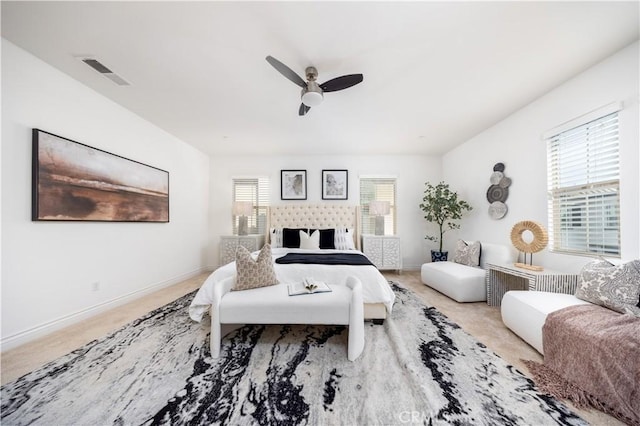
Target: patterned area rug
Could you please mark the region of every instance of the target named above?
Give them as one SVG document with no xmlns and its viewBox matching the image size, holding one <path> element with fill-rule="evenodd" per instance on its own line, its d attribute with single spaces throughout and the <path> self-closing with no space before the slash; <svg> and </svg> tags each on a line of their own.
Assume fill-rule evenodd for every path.
<svg viewBox="0 0 640 426">
<path fill-rule="evenodd" d="M 381 327 L 367 323 L 365 351 L 354 363 L 346 359 L 347 328 L 335 326 L 244 326 L 223 339 L 221 357 L 216 360 L 209 358 L 208 322 L 196 323 L 188 319 L 187 308 L 194 294 L 188 295 L 145 316 L 107 337 L 93 342 L 1 388 L 3 425 L 38 424 L 42 425 L 233 424 L 387 425 L 391 424 L 474 425 L 582 425 L 587 424 L 554 398 L 539 393 L 530 380 L 448 320 L 434 308 L 426 307 L 408 290 L 393 284 L 397 299 L 392 317 Z"/>
</svg>

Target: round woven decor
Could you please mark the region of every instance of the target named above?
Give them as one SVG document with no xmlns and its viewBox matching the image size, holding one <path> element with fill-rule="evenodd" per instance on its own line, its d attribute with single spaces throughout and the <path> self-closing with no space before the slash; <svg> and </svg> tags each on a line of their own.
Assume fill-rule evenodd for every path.
<svg viewBox="0 0 640 426">
<path fill-rule="evenodd" d="M 521 252 L 530 253 L 536 253 L 544 249 L 548 243 L 548 235 L 546 229 L 539 223 L 532 221 L 521 221 L 514 225 L 511 231 L 511 241 L 515 248 Z M 523 240 L 522 236 L 525 231 L 530 231 L 533 235 L 533 240 L 529 243 Z"/>
<path fill-rule="evenodd" d="M 510 186 L 512 181 L 511 180 L 511 179 L 507 177 L 503 177 L 499 182 L 498 185 L 503 188 L 506 188 Z"/>
<path fill-rule="evenodd" d="M 508 196 L 508 188 L 503 188 L 498 185 L 491 185 L 488 189 L 486 194 L 487 200 L 491 203 L 498 201 L 501 202 L 505 202 Z"/>
<path fill-rule="evenodd" d="M 490 177 L 490 183 L 494 185 L 496 185 L 504 178 L 504 174 L 501 172 L 493 172 L 491 176 Z"/>
<path fill-rule="evenodd" d="M 503 202 L 497 201 L 491 203 L 488 210 L 490 218 L 496 220 L 498 220 L 502 218 L 506 215 L 507 211 L 507 206 Z"/>
</svg>

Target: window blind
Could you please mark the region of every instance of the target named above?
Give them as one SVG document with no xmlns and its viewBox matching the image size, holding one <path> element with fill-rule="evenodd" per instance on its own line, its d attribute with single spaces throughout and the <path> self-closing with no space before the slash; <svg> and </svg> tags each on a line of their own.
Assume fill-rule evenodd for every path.
<svg viewBox="0 0 640 426">
<path fill-rule="evenodd" d="M 560 132 L 547 138 L 548 172 L 548 214 L 550 226 L 550 247 L 552 251 L 584 255 L 595 255 L 620 256 L 620 219 L 618 113 L 616 111 Z"/>
<path fill-rule="evenodd" d="M 360 177 L 360 190 L 361 224 L 363 234 L 373 234 L 375 231 L 375 216 L 369 214 L 369 203 L 372 201 L 388 201 L 390 204 L 390 213 L 384 217 L 385 223 L 385 235 L 395 235 L 396 231 L 396 177 Z"/>
<path fill-rule="evenodd" d="M 252 215 L 248 217 L 248 233 L 253 234 L 266 234 L 266 223 L 267 211 L 269 203 L 269 181 L 268 177 L 242 177 L 242 178 L 232 178 L 233 192 L 233 201 L 247 201 L 252 203 L 253 209 Z M 233 234 L 237 234 L 239 223 L 238 217 L 232 215 L 232 222 Z"/>
</svg>

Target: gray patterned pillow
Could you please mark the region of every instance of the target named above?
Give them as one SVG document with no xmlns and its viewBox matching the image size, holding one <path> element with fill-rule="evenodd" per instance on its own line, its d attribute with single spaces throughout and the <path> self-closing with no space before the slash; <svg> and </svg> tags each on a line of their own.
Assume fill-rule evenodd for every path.
<svg viewBox="0 0 640 426">
<path fill-rule="evenodd" d="M 456 246 L 455 254 L 454 258 L 454 262 L 470 266 L 476 267 L 480 265 L 481 245 L 479 241 L 473 242 L 469 244 L 462 240 L 458 240 Z"/>
<path fill-rule="evenodd" d="M 274 271 L 270 245 L 266 243 L 260 251 L 256 260 L 253 259 L 250 253 L 246 248 L 239 246 L 236 253 L 236 280 L 234 286 L 230 289 L 233 291 L 245 290 L 279 284 Z"/>
<path fill-rule="evenodd" d="M 601 259 L 585 265 L 581 271 L 579 283 L 575 294 L 577 298 L 608 308 L 617 312 L 640 316 L 640 309 L 637 305 L 640 294 L 640 259 L 616 266 L 605 260 Z"/>
</svg>

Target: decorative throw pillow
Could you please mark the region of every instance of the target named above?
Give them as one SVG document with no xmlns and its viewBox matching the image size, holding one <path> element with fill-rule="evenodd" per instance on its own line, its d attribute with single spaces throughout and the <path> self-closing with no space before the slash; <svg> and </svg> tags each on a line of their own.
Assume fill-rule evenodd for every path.
<svg viewBox="0 0 640 426">
<path fill-rule="evenodd" d="M 335 229 L 319 229 L 320 236 L 319 241 L 319 249 L 335 249 Z M 310 229 L 309 232 L 313 233 L 316 229 Z"/>
<path fill-rule="evenodd" d="M 259 253 L 255 261 L 249 252 L 244 246 L 239 246 L 236 253 L 236 280 L 234 286 L 230 289 L 233 291 L 245 290 L 278 284 L 273 265 L 270 244 L 265 244 Z"/>
<path fill-rule="evenodd" d="M 336 249 L 341 250 L 355 250 L 353 235 L 354 229 L 349 229 L 341 228 L 335 230 L 334 244 Z"/>
<path fill-rule="evenodd" d="M 458 240 L 456 246 L 455 254 L 454 258 L 454 262 L 470 266 L 477 267 L 480 265 L 481 245 L 479 241 L 473 242 L 469 244 L 462 240 Z"/>
<path fill-rule="evenodd" d="M 271 239 L 270 243 L 272 248 L 279 248 L 283 247 L 282 238 L 283 240 L 283 232 L 282 228 L 271 228 L 270 232 L 271 234 Z"/>
<path fill-rule="evenodd" d="M 636 260 L 619 265 L 614 265 L 604 259 L 600 259 L 589 263 L 582 268 L 575 296 L 580 299 L 608 308 L 617 312 L 640 316 L 640 309 L 637 305 L 640 295 L 640 260 Z"/>
<path fill-rule="evenodd" d="M 316 230 L 310 235 L 303 231 L 299 231 L 300 243 L 300 248 L 303 249 L 315 250 L 319 249 L 320 231 Z"/>
<path fill-rule="evenodd" d="M 294 228 L 296 229 L 288 228 L 283 228 L 283 247 L 290 248 L 300 248 L 300 242 L 299 231 L 307 232 L 307 228 Z"/>
</svg>

